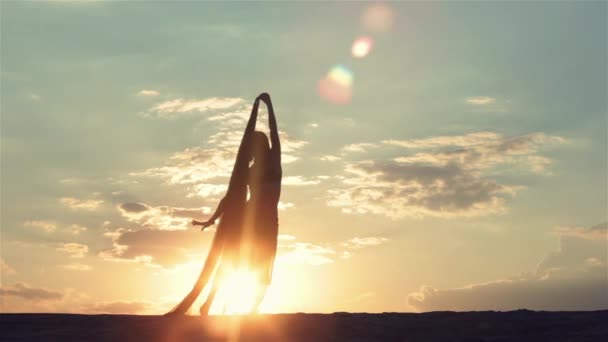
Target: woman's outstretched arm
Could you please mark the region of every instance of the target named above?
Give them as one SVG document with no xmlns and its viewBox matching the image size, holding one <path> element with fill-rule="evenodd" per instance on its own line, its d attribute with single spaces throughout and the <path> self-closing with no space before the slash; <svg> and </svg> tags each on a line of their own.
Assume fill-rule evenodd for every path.
<svg viewBox="0 0 608 342">
<path fill-rule="evenodd" d="M 272 148 L 271 146 L 272 154 L 280 158 L 281 152 L 280 142 L 277 125 L 276 119 L 271 99 L 269 93 L 263 93 L 258 97 L 266 103 L 268 109 L 269 115 L 269 119 L 270 137 Z"/>
<path fill-rule="evenodd" d="M 246 185 L 246 174 L 249 162 L 250 146 L 250 138 L 253 134 L 256 124 L 259 105 L 259 100 L 257 97 L 253 105 L 251 114 L 241 141 L 228 187 L 226 197 L 230 197 L 234 193 L 232 190 L 240 189 L 242 186 Z"/>
</svg>

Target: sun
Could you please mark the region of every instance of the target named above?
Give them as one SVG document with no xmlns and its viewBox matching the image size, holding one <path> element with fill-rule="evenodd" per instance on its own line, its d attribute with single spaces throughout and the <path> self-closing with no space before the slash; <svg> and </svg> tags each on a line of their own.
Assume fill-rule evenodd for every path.
<svg viewBox="0 0 608 342">
<path fill-rule="evenodd" d="M 263 289 L 258 279 L 258 275 L 254 272 L 246 268 L 237 268 L 228 271 L 221 281 L 221 285 L 211 309 L 211 314 L 250 314 L 254 309 L 256 295 Z"/>
</svg>

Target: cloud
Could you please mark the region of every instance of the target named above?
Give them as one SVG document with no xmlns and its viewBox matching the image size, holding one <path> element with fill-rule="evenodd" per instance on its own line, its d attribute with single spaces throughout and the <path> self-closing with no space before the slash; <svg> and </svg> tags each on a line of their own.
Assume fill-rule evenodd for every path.
<svg viewBox="0 0 608 342">
<path fill-rule="evenodd" d="M 287 248 L 288 251 L 280 254 L 278 258 L 279 262 L 291 264 L 300 264 L 321 265 L 334 262 L 334 258 L 337 252 L 331 248 L 330 248 L 304 242 L 296 242 L 290 244 Z"/>
<path fill-rule="evenodd" d="M 496 99 L 491 97 L 485 96 L 476 96 L 474 97 L 470 97 L 466 99 L 466 102 L 473 105 L 485 105 L 492 104 L 496 103 Z"/>
<path fill-rule="evenodd" d="M 89 305 L 84 306 L 83 309 L 84 312 L 94 314 L 140 314 L 147 311 L 152 307 L 151 303 L 147 302 L 135 301 L 114 301 L 112 302 L 101 302 Z"/>
<path fill-rule="evenodd" d="M 142 203 L 131 202 L 129 203 L 124 203 L 120 205 L 120 209 L 124 211 L 124 212 L 133 213 L 140 213 L 152 209 L 148 206 Z"/>
<path fill-rule="evenodd" d="M 377 144 L 369 143 L 357 143 L 355 144 L 350 144 L 343 147 L 342 150 L 344 152 L 364 152 L 372 148 L 378 147 L 378 145 Z"/>
<path fill-rule="evenodd" d="M 500 134 L 489 132 L 478 132 L 464 135 L 431 137 L 422 139 L 402 140 L 384 140 L 382 144 L 399 147 L 401 155 L 387 160 L 352 162 L 345 165 L 346 174 L 342 176 L 342 186 L 329 190 L 328 205 L 342 208 L 344 213 L 372 213 L 393 218 L 434 216 L 439 217 L 467 217 L 502 213 L 507 210 L 506 203 L 522 186 L 503 184 L 489 177 L 508 171 L 513 172 L 517 167 L 532 173 L 548 174 L 546 169 L 551 160 L 538 154 L 542 146 L 565 143 L 565 139 L 540 133 L 535 133 L 514 137 L 504 137 Z"/>
<path fill-rule="evenodd" d="M 557 233 L 564 237 L 570 236 L 573 237 L 578 237 L 582 239 L 593 240 L 606 240 L 608 237 L 608 223 L 602 223 L 587 229 L 583 227 L 560 227 L 556 229 L 556 233 Z"/>
<path fill-rule="evenodd" d="M 0 290 L 0 295 L 5 296 L 19 297 L 28 300 L 40 301 L 53 300 L 59 300 L 63 297 L 63 293 L 42 288 L 37 288 L 31 287 L 24 283 L 17 283 L 12 286 L 3 286 Z"/>
<path fill-rule="evenodd" d="M 353 249 L 358 249 L 371 246 L 377 246 L 384 243 L 388 241 L 388 239 L 383 237 L 378 237 L 372 236 L 374 237 L 368 237 L 360 238 L 356 237 L 342 244 L 348 248 Z"/>
<path fill-rule="evenodd" d="M 282 185 L 289 186 L 300 186 L 315 185 L 320 183 L 321 179 L 317 177 L 310 179 L 311 178 L 308 179 L 302 176 L 286 176 L 288 177 L 283 177 L 282 181 Z"/>
<path fill-rule="evenodd" d="M 0 275 L 4 276 L 16 274 L 16 271 L 11 266 L 7 264 L 3 258 L 0 258 Z"/>
<path fill-rule="evenodd" d="M 278 205 L 278 209 L 283 211 L 288 209 L 291 208 L 295 207 L 295 205 L 293 203 L 289 202 L 285 202 L 279 201 Z"/>
<path fill-rule="evenodd" d="M 62 268 L 70 270 L 81 271 L 88 271 L 92 270 L 92 267 L 88 265 L 75 263 L 76 264 L 71 264 L 61 265 Z"/>
<path fill-rule="evenodd" d="M 236 155 L 236 151 L 214 148 L 207 148 L 193 147 L 173 154 L 166 166 L 151 168 L 141 172 L 133 172 L 129 174 L 133 176 L 156 177 L 165 179 L 167 183 L 172 185 L 179 184 L 192 184 L 199 185 L 211 180 L 218 178 L 226 178 L 230 176 Z"/>
<path fill-rule="evenodd" d="M 344 242 L 331 244 L 327 244 L 323 246 L 307 242 L 297 242 L 295 236 L 287 235 L 279 238 L 281 248 L 278 257 L 279 262 L 291 264 L 307 264 L 317 266 L 332 263 L 338 258 L 345 259 L 352 257 L 355 250 L 380 245 L 388 241 L 388 239 L 381 237 L 375 237 L 353 238 Z"/>
<path fill-rule="evenodd" d="M 154 90 L 148 90 L 144 89 L 140 91 L 139 90 L 138 95 L 143 96 L 158 96 L 160 93 L 158 91 Z"/>
<path fill-rule="evenodd" d="M 74 235 L 78 235 L 83 232 L 88 230 L 88 228 L 77 224 L 71 224 L 67 229 L 70 233 Z"/>
<path fill-rule="evenodd" d="M 239 105 L 230 111 L 217 113 L 207 118 L 205 125 L 213 124 L 216 132 L 210 135 L 204 147 L 193 147 L 174 153 L 164 166 L 150 168 L 146 170 L 128 173 L 133 177 L 160 178 L 170 185 L 183 185 L 187 186 L 190 197 L 216 198 L 224 192 L 232 171 L 238 148 L 241 142 L 245 126 L 249 117 L 250 105 Z M 300 151 L 309 142 L 290 137 L 286 132 L 280 132 L 282 152 L 282 164 L 288 164 L 298 160 Z M 268 130 L 264 127 L 256 127 L 260 130 Z"/>
<path fill-rule="evenodd" d="M 227 109 L 243 103 L 244 99 L 240 98 L 220 97 L 211 97 L 213 98 L 201 99 L 185 99 L 179 98 L 161 102 L 152 107 L 144 116 L 149 117 L 154 117 L 166 119 L 174 119 L 185 113 L 192 113 L 196 112 L 200 113 L 204 113 L 217 110 Z"/>
<path fill-rule="evenodd" d="M 30 220 L 30 221 L 23 222 L 25 226 L 34 227 L 41 229 L 48 233 L 54 232 L 55 231 L 57 226 L 55 222 L 48 221 Z"/>
<path fill-rule="evenodd" d="M 88 246 L 83 244 L 75 243 L 64 243 L 62 246 L 57 248 L 57 251 L 62 252 L 68 254 L 72 258 L 83 258 L 88 252 Z"/>
<path fill-rule="evenodd" d="M 164 206 L 152 207 L 143 203 L 131 202 L 126 202 L 117 207 L 122 216 L 131 222 L 137 223 L 139 226 L 151 229 L 168 230 L 182 230 L 189 229 L 191 220 L 203 218 L 203 214 L 210 213 L 210 208 L 206 207 L 196 208 L 185 208 Z"/>
<path fill-rule="evenodd" d="M 142 230 L 121 230 L 112 236 L 113 240 L 113 248 L 103 251 L 99 254 L 103 259 L 111 261 L 138 262 L 154 267 L 156 266 L 169 267 L 188 262 L 192 257 L 200 254 L 205 243 L 208 242 L 208 234 L 202 233 L 198 230 L 188 231 L 175 231 L 151 229 L 146 229 Z"/>
<path fill-rule="evenodd" d="M 501 140 L 502 136 L 500 134 L 492 132 L 476 132 L 463 135 L 447 136 L 438 136 L 426 138 L 405 140 L 385 140 L 381 142 L 385 144 L 398 146 L 413 149 L 447 147 L 453 146 L 454 147 L 468 147 L 483 144 L 491 144 Z"/>
<path fill-rule="evenodd" d="M 90 210 L 94 210 L 98 208 L 103 202 L 103 200 L 81 200 L 71 197 L 63 197 L 59 199 L 61 203 L 75 210 L 77 209 Z"/>
<path fill-rule="evenodd" d="M 506 279 L 471 285 L 459 288 L 447 289 L 439 289 L 429 286 L 422 286 L 420 290 L 408 295 L 408 303 L 417 310 L 424 311 L 447 310 L 463 311 L 474 310 L 511 310 L 524 308 L 536 310 L 599 310 L 608 308 L 606 256 L 607 252 L 607 239 L 588 239 L 579 235 L 565 235 L 561 236 L 560 249 L 547 255 L 534 273 L 524 274 Z"/>
<path fill-rule="evenodd" d="M 394 218 L 432 216 L 448 217 L 453 216 L 474 216 L 493 213 L 502 213 L 505 209 L 505 200 L 503 196 L 515 194 L 515 188 L 498 184 L 494 181 L 480 178 L 465 172 L 459 165 L 435 166 L 403 164 L 393 162 L 365 163 L 347 165 L 347 172 L 353 174 L 345 179 L 346 188 L 329 190 L 331 198 L 327 203 L 331 206 L 341 207 L 344 213 L 373 213 Z"/>
<path fill-rule="evenodd" d="M 325 155 L 319 158 L 321 159 L 319 160 L 324 161 L 330 162 L 339 161 L 341 159 L 340 157 L 332 155 Z"/>
</svg>

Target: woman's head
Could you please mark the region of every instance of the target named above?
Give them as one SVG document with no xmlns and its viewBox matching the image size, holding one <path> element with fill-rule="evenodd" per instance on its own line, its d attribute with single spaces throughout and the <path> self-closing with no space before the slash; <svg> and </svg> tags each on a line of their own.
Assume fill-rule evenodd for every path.
<svg viewBox="0 0 608 342">
<path fill-rule="evenodd" d="M 268 139 L 265 133 L 258 131 L 254 131 L 251 140 L 251 158 L 257 162 L 264 161 L 268 155 L 270 150 L 270 147 Z"/>
</svg>

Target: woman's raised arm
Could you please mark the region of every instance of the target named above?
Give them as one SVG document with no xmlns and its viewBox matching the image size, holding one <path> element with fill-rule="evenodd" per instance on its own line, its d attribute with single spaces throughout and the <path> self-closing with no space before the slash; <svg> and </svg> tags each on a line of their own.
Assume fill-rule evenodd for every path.
<svg viewBox="0 0 608 342">
<path fill-rule="evenodd" d="M 281 152 L 280 142 L 277 125 L 276 119 L 271 99 L 269 93 L 263 93 L 258 97 L 266 103 L 268 109 L 269 115 L 269 120 L 270 138 L 272 147 L 271 148 L 272 154 L 280 158 Z"/>
</svg>

